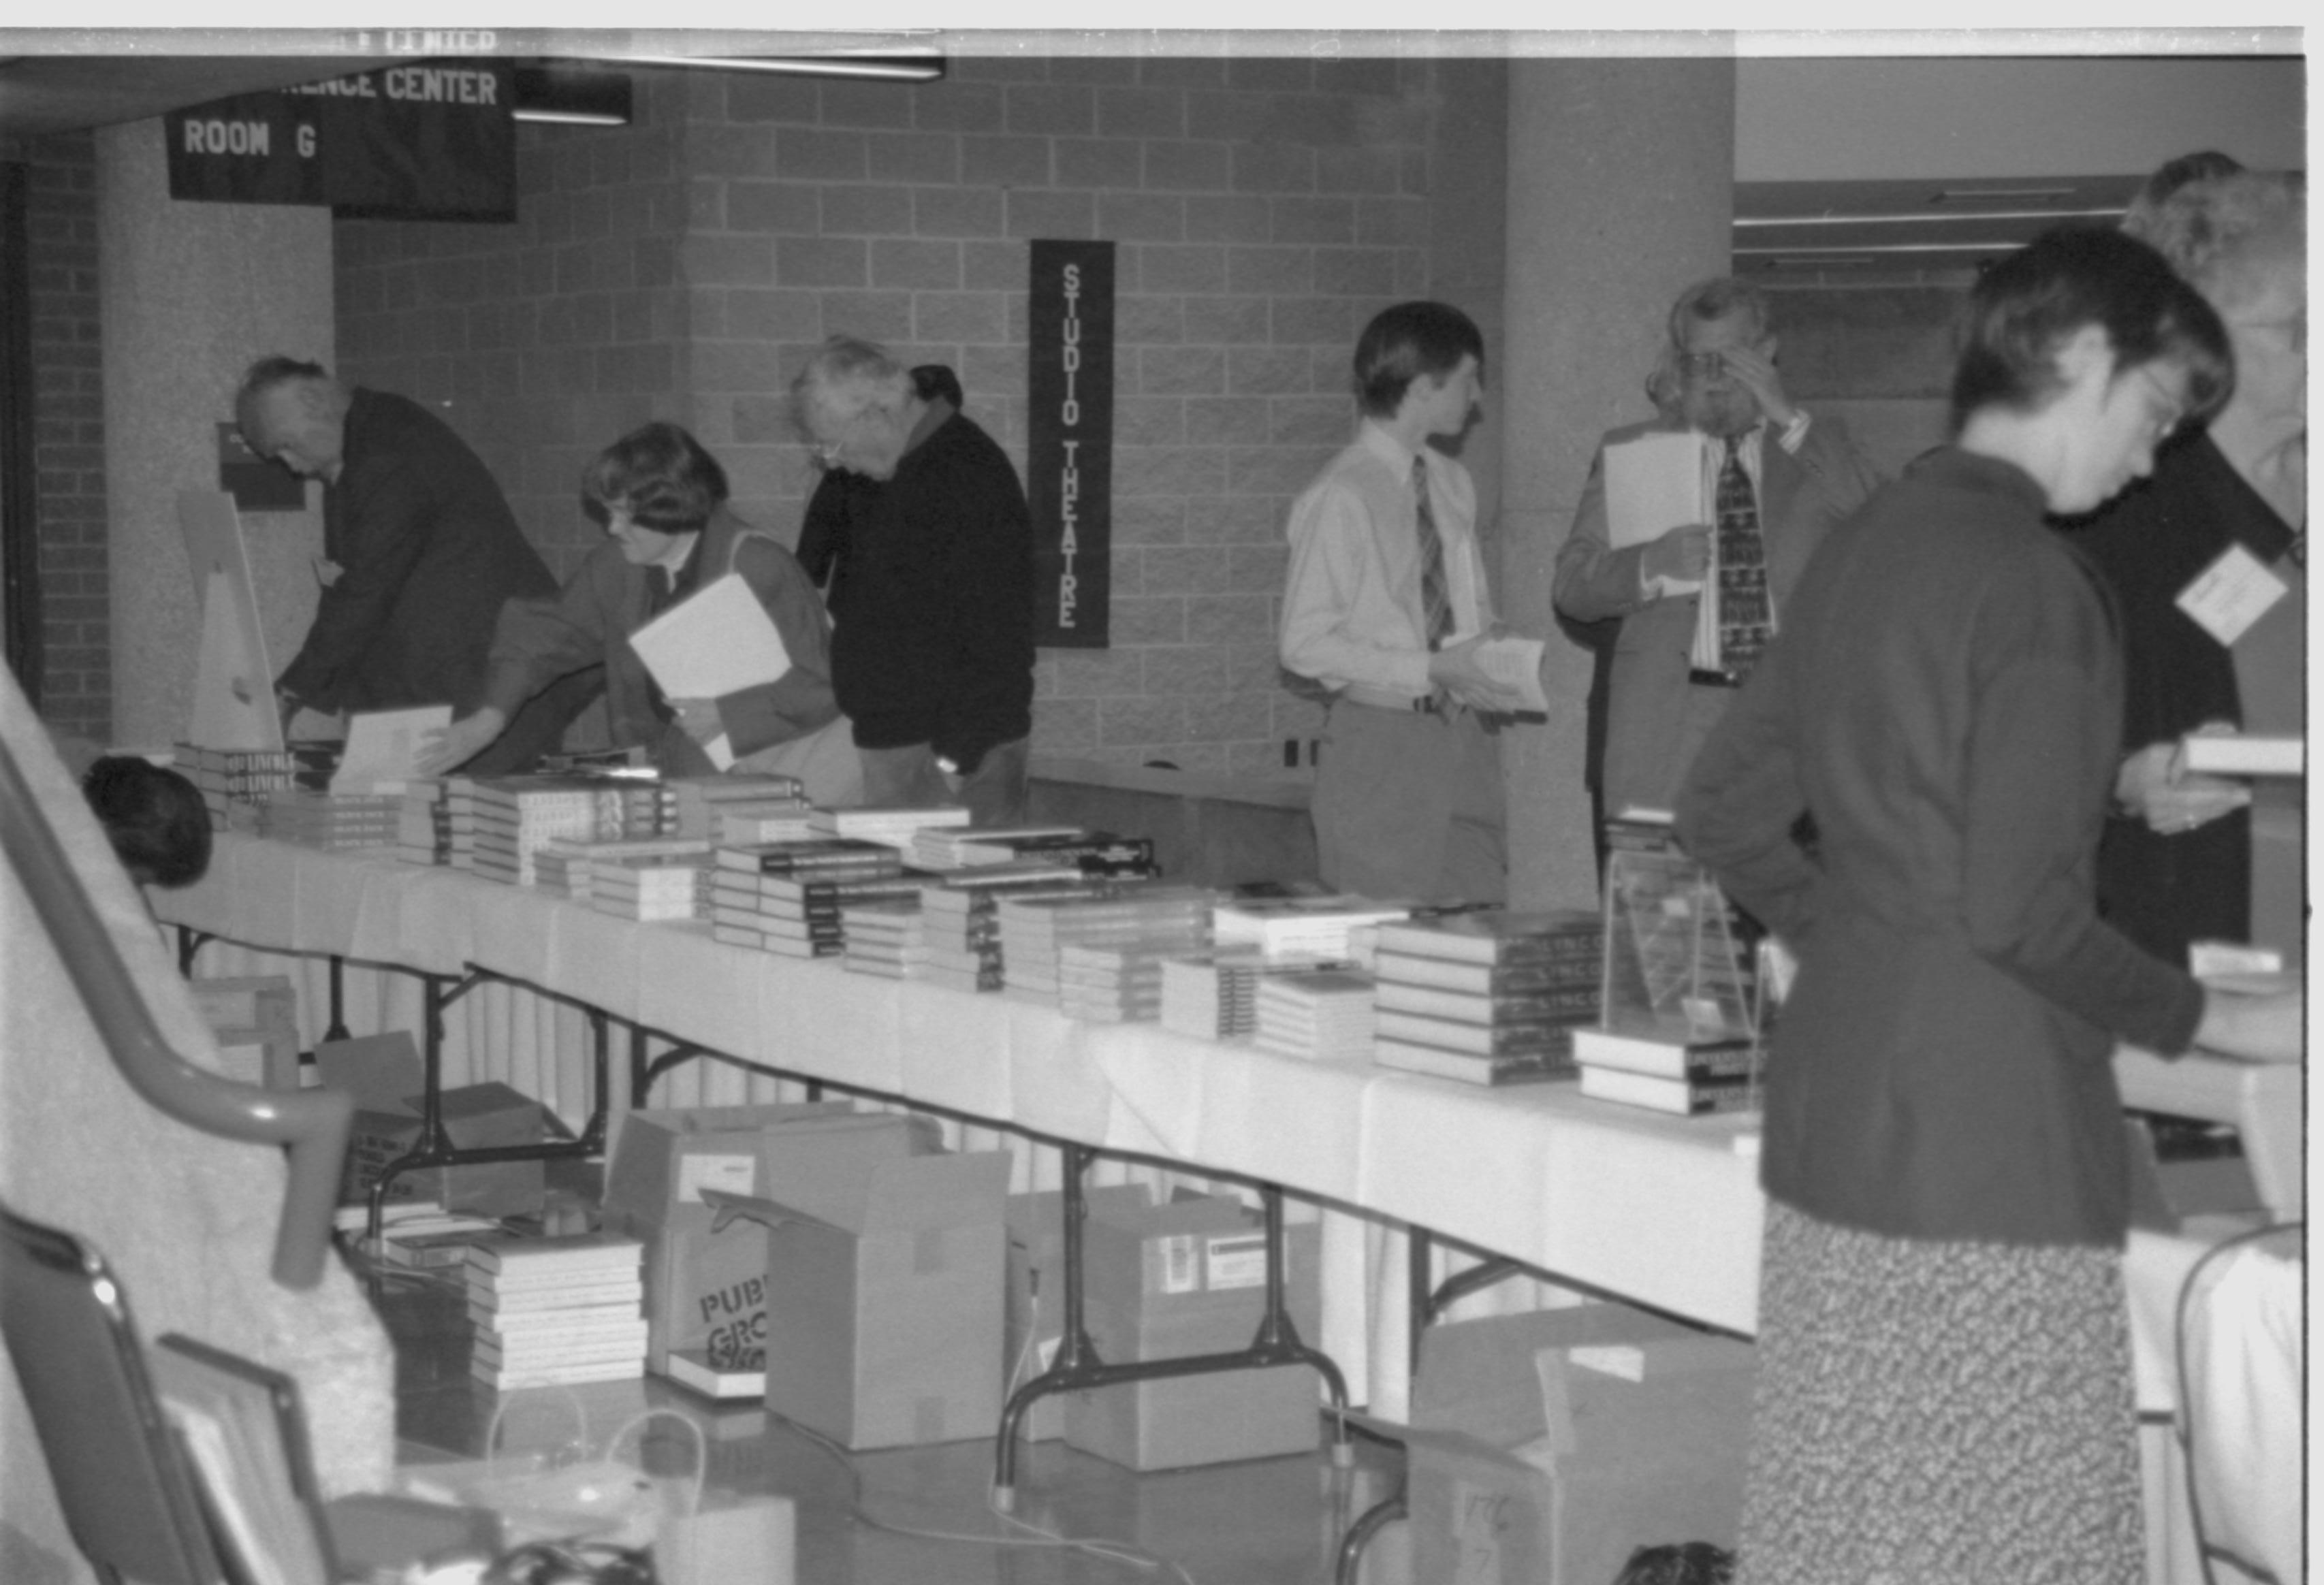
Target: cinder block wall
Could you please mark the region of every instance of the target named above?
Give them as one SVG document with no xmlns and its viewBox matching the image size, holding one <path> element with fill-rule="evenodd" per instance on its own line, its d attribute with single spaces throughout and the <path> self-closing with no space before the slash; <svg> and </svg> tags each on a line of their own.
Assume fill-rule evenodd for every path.
<svg viewBox="0 0 2324 1585">
<path fill-rule="evenodd" d="M 1432 234 L 1433 147 L 1449 111 L 1444 63 L 1412 60 L 1057 58 L 955 58 L 946 81 L 920 86 L 638 72 L 638 122 L 625 130 L 521 129 L 519 224 L 491 227 L 343 222 L 336 233 L 341 360 L 355 379 L 440 402 L 508 485 L 528 530 L 566 571 L 594 531 L 577 511 L 573 480 L 583 460 L 632 423 L 665 416 L 693 429 L 730 469 L 742 513 L 788 538 L 815 476 L 788 425 L 783 393 L 805 355 L 828 333 L 861 333 L 960 372 L 970 413 L 1023 459 L 1028 240 L 1102 236 L 1120 243 L 1112 636 L 1108 651 L 1045 651 L 1038 666 L 1035 751 L 1238 774 L 1283 771 L 1283 740 L 1315 735 L 1318 711 L 1282 686 L 1272 643 L 1289 500 L 1351 433 L 1347 364 L 1356 332 L 1379 307 L 1430 290 Z"/>
<path fill-rule="evenodd" d="M 24 161 L 29 174 L 27 228 L 34 415 L 37 572 L 42 596 L 41 714 L 52 728 L 99 742 L 108 742 L 113 732 L 102 377 L 99 342 L 95 144 L 92 134 L 58 134 L 5 152 Z"/>
</svg>

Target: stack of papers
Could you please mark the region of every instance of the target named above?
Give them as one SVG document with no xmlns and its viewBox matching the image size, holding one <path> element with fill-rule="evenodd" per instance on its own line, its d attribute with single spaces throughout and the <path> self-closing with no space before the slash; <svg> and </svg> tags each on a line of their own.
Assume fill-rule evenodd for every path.
<svg viewBox="0 0 2324 1585">
<path fill-rule="evenodd" d="M 994 908 L 1002 954 L 1003 988 L 1007 992 L 1055 1005 L 1060 992 L 1059 950 L 1065 945 L 1151 945 L 1159 955 L 1177 955 L 1209 945 L 1209 913 L 1215 895 L 1204 889 L 1131 881 L 1110 882 L 1084 894 L 1001 898 Z"/>
<path fill-rule="evenodd" d="M 1410 905 L 1382 902 L 1346 894 L 1323 896 L 1236 899 L 1221 902 L 1213 911 L 1214 939 L 1221 945 L 1253 945 L 1269 962 L 1311 962 L 1348 959 L 1351 954 L 1351 932 L 1357 928 L 1409 917 Z"/>
</svg>

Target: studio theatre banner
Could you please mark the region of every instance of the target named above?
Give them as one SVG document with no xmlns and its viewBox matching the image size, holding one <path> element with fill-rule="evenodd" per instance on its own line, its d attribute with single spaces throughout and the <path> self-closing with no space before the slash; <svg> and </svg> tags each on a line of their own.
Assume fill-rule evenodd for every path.
<svg viewBox="0 0 2324 1585">
<path fill-rule="evenodd" d="M 1115 244 L 1103 241 L 1033 240 L 1031 246 L 1028 493 L 1034 533 L 1037 588 L 1035 642 L 1042 646 L 1105 648 L 1109 642 L 1111 453 L 1113 425 L 1115 318 Z"/>
<path fill-rule="evenodd" d="M 506 60 L 435 60 L 387 67 L 295 89 L 240 95 L 164 116 L 171 196 L 176 199 L 323 206 L 343 217 L 507 221 L 515 217 L 513 69 Z"/>
</svg>

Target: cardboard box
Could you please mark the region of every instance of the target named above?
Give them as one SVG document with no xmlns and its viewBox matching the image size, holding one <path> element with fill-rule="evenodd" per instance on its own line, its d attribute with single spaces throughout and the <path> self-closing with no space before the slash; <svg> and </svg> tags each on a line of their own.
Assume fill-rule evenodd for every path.
<svg viewBox="0 0 2324 1585">
<path fill-rule="evenodd" d="M 1045 1191 L 1009 1197 L 1006 1214 L 1008 1236 L 1003 1368 L 1004 1406 L 1009 1393 L 1049 1368 L 1063 1331 L 1063 1192 Z M 1085 1189 L 1085 1200 L 1093 1218 L 1141 1211 L 1152 1205 L 1152 1193 L 1144 1184 L 1116 1184 Z M 1036 1400 L 1019 1424 L 1021 1441 L 1045 1441 L 1063 1437 L 1065 1395 L 1051 1394 Z"/>
<path fill-rule="evenodd" d="M 1157 1206 L 1093 1213 L 1084 1234 L 1084 1301 L 1088 1329 L 1101 1359 L 1123 1363 L 1242 1350 L 1253 1341 L 1265 1310 L 1264 1231 L 1257 1218 L 1229 1196 L 1197 1196 Z M 1069 1395 L 1064 1422 L 1067 1444 L 1141 1472 L 1314 1451 L 1321 1436 L 1319 1378 L 1312 1367 L 1295 1365 L 1131 1382 Z M 1320 1334 L 1320 1227 L 1313 1222 L 1286 1227 L 1286 1303 L 1294 1325 L 1311 1346 Z"/>
<path fill-rule="evenodd" d="M 693 1350 L 728 1364 L 763 1352 L 766 1334 L 766 1229 L 748 1220 L 721 1225 L 701 1193 L 706 1187 L 816 1209 L 844 1196 L 844 1168 L 862 1174 L 878 1156 L 908 1156 L 915 1125 L 930 1130 L 927 1120 L 855 1111 L 847 1102 L 638 1110 L 622 1118 L 607 1171 L 603 1224 L 644 1242 L 650 1369 L 667 1376 L 673 1350 Z"/>
<path fill-rule="evenodd" d="M 363 1202 L 386 1166 L 410 1151 L 419 1139 L 425 1081 L 421 1062 L 408 1033 L 394 1033 L 321 1044 L 315 1053 L 319 1082 L 353 1092 L 357 1101 L 340 1194 L 344 1203 Z M 497 1217 L 539 1212 L 544 1201 L 544 1166 L 537 1158 L 401 1173 L 390 1186 L 387 1202 L 438 1201 L 450 1211 Z M 549 1138 L 549 1120 L 540 1104 L 503 1083 L 491 1082 L 444 1090 L 439 1100 L 446 1130 L 454 1145 L 471 1148 L 538 1143 Z"/>
<path fill-rule="evenodd" d="M 1004 1152 L 949 1154 L 935 1146 L 933 1128 L 906 1133 L 913 1153 L 898 1156 L 871 1132 L 824 1130 L 853 1151 L 804 1193 L 781 1202 L 703 1190 L 708 1204 L 767 1224 L 767 1407 L 858 1451 L 991 1436 L 999 1422 L 1005 1252 L 1004 1204 L 1011 1162 Z"/>
<path fill-rule="evenodd" d="M 252 976 L 189 981 L 186 983 L 220 1051 L 222 1073 L 240 1082 L 274 1089 L 296 1090 L 300 1083 L 295 991 L 287 976 Z"/>
<path fill-rule="evenodd" d="M 1599 1304 L 1433 1327 L 1424 1337 L 1412 1426 L 1383 1429 L 1406 1442 L 1414 1578 L 1472 1585 L 1603 1585 L 1637 1546 L 1698 1539 L 1733 1548 L 1739 1528 L 1755 1352 L 1750 1344 L 1702 1333 L 1624 1306 Z"/>
</svg>

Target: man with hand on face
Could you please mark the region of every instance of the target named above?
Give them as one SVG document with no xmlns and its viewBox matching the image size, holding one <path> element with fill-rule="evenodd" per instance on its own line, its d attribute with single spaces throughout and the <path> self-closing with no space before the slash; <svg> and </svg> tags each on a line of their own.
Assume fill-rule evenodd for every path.
<svg viewBox="0 0 2324 1585">
<path fill-rule="evenodd" d="M 1789 401 L 1775 364 L 1777 344 L 1768 299 L 1755 286 L 1720 277 L 1688 288 L 1669 311 L 1669 342 L 1647 389 L 1663 415 L 1651 422 L 1611 430 L 1602 439 L 1569 537 L 1555 557 L 1553 595 L 1556 609 L 1576 622 L 1620 618 L 1609 677 L 1602 806 L 1611 815 L 1636 806 L 1668 811 L 1697 751 L 1772 634 L 1811 555 L 1829 530 L 1862 502 L 1879 481 L 1837 419 L 1813 418 Z M 1615 548 L 1609 539 L 1606 452 L 1654 433 L 1692 436 L 1706 520 L 1673 528 L 1650 541 Z"/>
<path fill-rule="evenodd" d="M 444 421 L 402 396 L 342 385 L 318 365 L 272 355 L 251 365 L 236 394 L 235 411 L 242 436 L 254 453 L 324 484 L 325 556 L 318 609 L 300 651 L 277 680 L 277 704 L 286 725 L 301 706 L 326 714 L 447 704 L 464 714 L 480 704 L 495 619 L 508 599 L 554 595 L 557 583 L 540 556 L 522 536 L 495 480 L 466 443 Z M 532 702 L 473 771 L 479 774 L 528 768 L 596 692 L 601 676 L 593 671 Z"/>
<path fill-rule="evenodd" d="M 1522 705 L 1482 669 L 1476 651 L 1497 629 L 1474 525 L 1475 490 L 1464 467 L 1427 442 L 1460 437 L 1478 414 L 1485 345 L 1475 323 L 1451 305 L 1422 300 L 1384 309 L 1361 333 L 1352 362 L 1360 419 L 1357 437 L 1294 503 L 1289 522 L 1290 558 L 1278 637 L 1281 665 L 1333 690 L 1311 806 L 1322 880 L 1333 889 L 1380 898 L 1500 902 L 1507 892 L 1504 804 L 1499 744 L 1499 715 Z"/>
<path fill-rule="evenodd" d="M 840 336 L 819 348 L 792 385 L 796 419 L 818 464 L 877 484 L 821 499 L 835 518 L 817 531 L 844 545 L 844 559 L 830 587 L 832 681 L 862 762 L 864 804 L 877 808 L 962 803 L 982 828 L 1023 825 L 1026 812 L 1035 652 L 1033 546 L 1028 506 L 1016 472 L 998 445 L 941 391 L 926 393 L 906 367 L 876 345 Z"/>
</svg>

